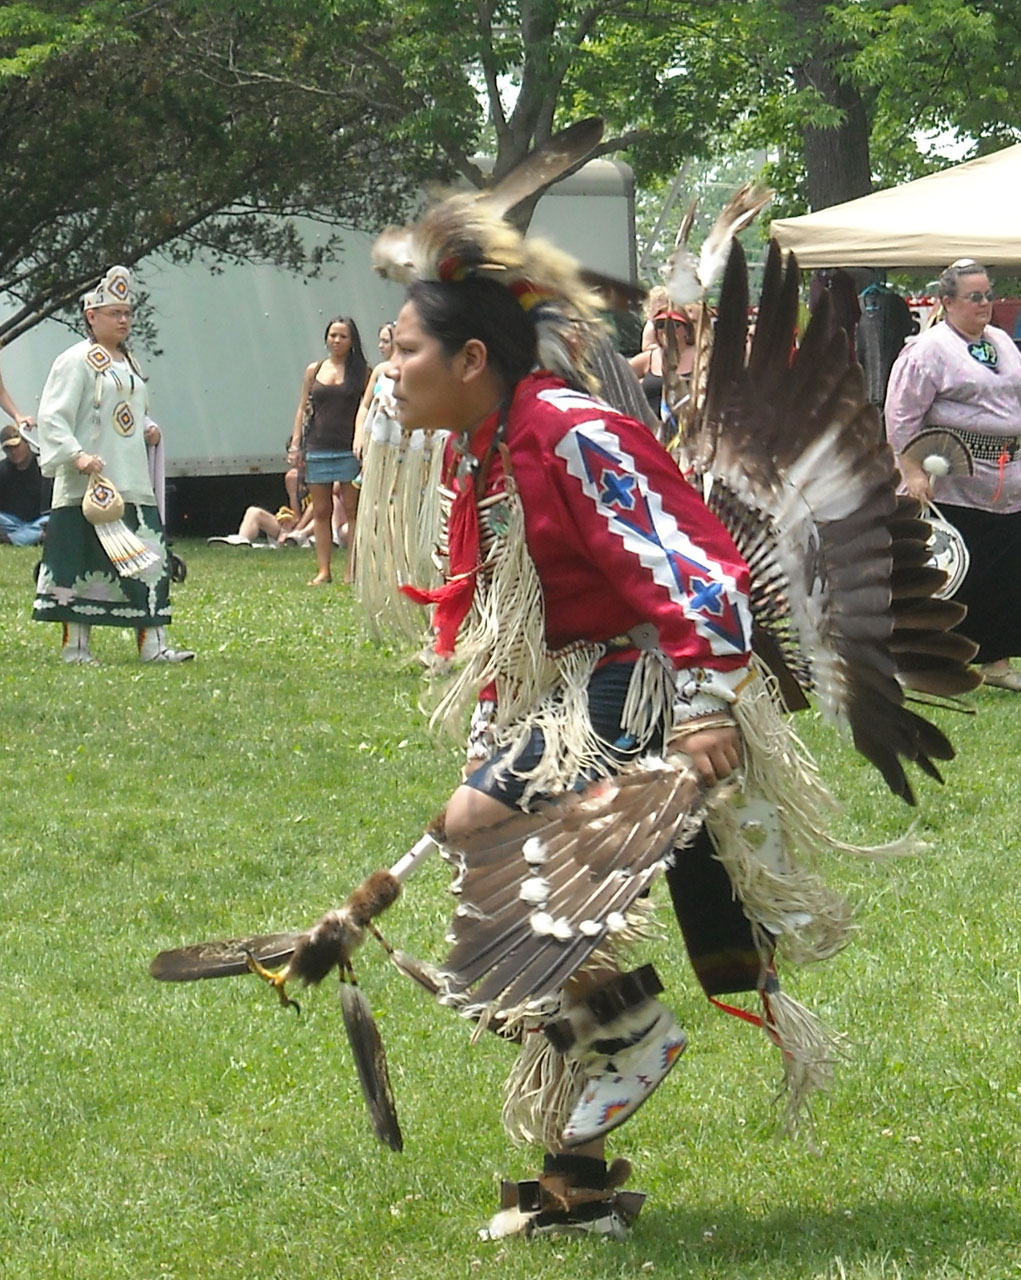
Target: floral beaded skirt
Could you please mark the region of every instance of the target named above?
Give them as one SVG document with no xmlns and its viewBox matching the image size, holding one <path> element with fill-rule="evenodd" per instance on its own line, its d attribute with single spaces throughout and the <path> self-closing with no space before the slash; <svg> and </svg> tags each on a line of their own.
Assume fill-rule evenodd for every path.
<svg viewBox="0 0 1021 1280">
<path fill-rule="evenodd" d="M 95 532 L 78 506 L 55 508 L 51 514 L 37 580 L 33 614 L 34 620 L 128 627 L 150 627 L 170 624 L 169 560 L 161 521 L 156 507 L 126 504 L 122 521 L 147 546 L 159 555 L 159 562 L 136 577 L 121 577 L 114 569 Z"/>
</svg>

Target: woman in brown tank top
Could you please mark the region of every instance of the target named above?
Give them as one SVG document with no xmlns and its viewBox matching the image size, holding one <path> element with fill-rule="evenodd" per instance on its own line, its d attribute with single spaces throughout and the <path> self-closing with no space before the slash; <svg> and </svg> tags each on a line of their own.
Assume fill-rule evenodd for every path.
<svg viewBox="0 0 1021 1280">
<path fill-rule="evenodd" d="M 356 414 L 369 374 L 357 327 L 352 317 L 338 316 L 329 321 L 324 334 L 328 358 L 306 366 L 289 448 L 289 460 L 297 461 L 304 452 L 306 479 L 313 507 L 313 522 L 318 572 L 309 585 L 319 586 L 331 581 L 333 485 L 339 483 L 347 523 L 349 551 L 345 581 L 352 581 L 352 552 L 358 495 L 355 483 L 361 467 L 352 450 Z"/>
</svg>

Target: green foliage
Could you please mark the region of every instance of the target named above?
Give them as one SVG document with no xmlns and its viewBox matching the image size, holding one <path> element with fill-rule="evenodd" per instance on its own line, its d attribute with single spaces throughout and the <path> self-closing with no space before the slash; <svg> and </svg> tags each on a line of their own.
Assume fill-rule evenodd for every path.
<svg viewBox="0 0 1021 1280">
<path fill-rule="evenodd" d="M 73 313 L 77 296 L 112 260 L 132 264 L 155 252 L 173 261 L 246 259 L 312 272 L 336 251 L 333 239 L 309 254 L 290 220 L 302 213 L 334 226 L 372 228 L 402 216 L 423 183 L 460 176 L 481 187 L 488 179 L 472 158 L 482 148 L 494 152 L 494 175 L 501 176 L 558 128 L 591 113 L 605 116 L 608 132 L 597 154 L 623 154 L 645 191 L 655 191 L 679 170 L 750 153 L 769 157 L 763 174 L 778 190 L 771 213 L 779 217 L 918 176 L 945 163 L 937 145 L 956 137 L 975 150 L 994 150 L 1021 132 L 1021 17 L 1014 0 L 853 0 L 410 0 L 159 0 L 142 6 L 122 0 L 73 5 L 64 0 L 24 0 L 0 6 L 0 158 L 9 197 L 0 229 L 0 287 L 20 303 L 0 327 L 8 342 L 47 315 Z"/>
<path fill-rule="evenodd" d="M 355 960 L 388 1051 L 407 1148 L 397 1157 L 374 1142 L 348 1056 L 332 981 L 304 995 L 299 1019 L 251 978 L 164 987 L 146 975 L 153 953 L 187 941 L 306 926 L 364 876 L 411 845 L 458 777 L 460 745 L 432 737 L 420 710 L 421 670 L 409 653 L 372 645 L 346 589 L 308 590 L 309 554 L 236 551 L 181 543 L 190 576 L 176 592 L 173 637 L 199 651 L 194 664 L 140 668 L 129 635 L 109 629 L 95 635 L 96 669 L 64 668 L 57 657 L 58 629 L 29 620 L 34 550 L 0 548 L 2 858 L 0 1056 L 5 1102 L 0 1160 L 0 1274 L 5 1280 L 361 1276 L 392 1280 L 668 1276 L 686 1280 L 995 1280 L 1021 1274 L 1017 1043 L 1021 954 L 1016 858 L 1021 822 L 1014 796 L 1017 699 L 996 689 L 974 695 L 977 717 L 940 716 L 961 750 L 943 789 L 920 779 L 917 831 L 930 847 L 916 858 L 874 862 L 842 857 L 823 870 L 858 906 L 859 936 L 828 964 L 785 974 L 785 986 L 850 1036 L 849 1057 L 816 1112 L 817 1147 L 777 1139 L 773 1094 L 780 1068 L 766 1037 L 708 1007 L 686 968 L 661 884 L 654 887 L 665 929 L 635 957 L 655 961 L 692 1044 L 670 1079 L 609 1145 L 635 1162 L 633 1185 L 651 1196 L 631 1238 L 481 1244 L 474 1233 L 496 1206 L 498 1176 L 532 1176 L 538 1156 L 509 1149 L 499 1127 L 499 1088 L 514 1051 L 491 1036 L 470 1047 L 470 1029 L 397 975 L 371 940 Z M 805 717 L 800 727 L 845 806 L 839 834 L 868 841 L 902 835 L 912 815 L 885 793 L 873 770 L 825 727 Z M 393 944 L 438 960 L 450 904 L 445 868 L 429 863 L 379 923 Z"/>
<path fill-rule="evenodd" d="M 879 188 L 924 175 L 947 164 L 938 147 L 955 136 L 974 146 L 976 153 L 995 149 L 1018 139 L 1021 122 L 1018 106 L 1018 53 L 1021 48 L 1021 29 L 1016 6 L 967 0 L 921 0 L 912 4 L 874 0 L 844 4 L 801 3 L 800 9 L 813 10 L 815 50 L 829 63 L 838 80 L 860 98 L 868 122 L 871 180 Z M 806 126 L 832 127 L 834 104 L 823 101 L 809 88 L 783 93 L 805 33 L 772 21 L 780 13 L 799 8 L 796 0 L 785 3 L 769 0 L 747 7 L 748 13 L 769 10 L 770 106 L 765 113 L 753 112 L 740 139 L 779 148 L 774 178 L 785 197 L 776 203 L 776 216 L 804 211 L 804 161 L 797 147 L 784 144 L 784 127 L 801 133 Z"/>
<path fill-rule="evenodd" d="M 245 4 L 89 5 L 72 21 L 61 4 L 34 6 L 39 22 L 0 26 L 0 55 L 8 54 L 0 84 L 0 156 L 11 199 L 0 232 L 0 285 L 23 304 L 0 328 L 8 341 L 47 315 L 73 309 L 78 295 L 112 260 L 131 265 L 156 250 L 179 262 L 201 251 L 206 257 L 273 261 L 294 269 L 315 269 L 288 219 L 309 211 L 334 225 L 373 228 L 400 216 L 423 175 L 423 149 L 403 141 L 407 100 L 361 49 L 357 36 L 366 23 L 364 6 L 349 4 L 350 30 L 331 4 Z"/>
</svg>

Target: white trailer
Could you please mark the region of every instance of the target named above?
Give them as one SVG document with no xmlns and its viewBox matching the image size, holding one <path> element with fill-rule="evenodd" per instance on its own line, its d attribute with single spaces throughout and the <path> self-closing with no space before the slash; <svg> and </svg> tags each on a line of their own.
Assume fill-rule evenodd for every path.
<svg viewBox="0 0 1021 1280">
<path fill-rule="evenodd" d="M 370 366 L 377 360 L 377 328 L 397 314 L 403 290 L 373 273 L 369 257 L 372 235 L 356 231 L 345 233 L 343 257 L 317 277 L 303 278 L 275 266 L 229 266 L 216 272 L 200 262 L 174 267 L 155 257 L 141 262 L 135 271 L 154 308 L 160 357 L 136 346 L 136 354 L 150 378 L 153 415 L 164 430 L 168 477 L 173 482 L 170 522 L 203 532 L 208 524 L 227 527 L 247 499 L 275 505 L 284 498 L 279 478 L 285 468 L 285 442 L 292 427 L 305 365 L 324 354 L 323 335 L 328 321 L 338 313 L 355 317 Z M 529 233 L 548 237 L 592 268 L 631 282 L 636 279 L 633 175 L 624 163 L 597 159 L 552 188 L 537 205 Z M 0 365 L 5 383 L 22 412 L 34 412 L 52 359 L 77 336 L 59 322 L 47 320 L 1 351 Z M 309 219 L 300 224 L 310 246 L 323 242 L 328 232 Z M 192 482 L 214 477 L 234 477 L 236 483 L 221 487 Z M 14 311 L 11 299 L 0 296 L 0 316 Z"/>
</svg>

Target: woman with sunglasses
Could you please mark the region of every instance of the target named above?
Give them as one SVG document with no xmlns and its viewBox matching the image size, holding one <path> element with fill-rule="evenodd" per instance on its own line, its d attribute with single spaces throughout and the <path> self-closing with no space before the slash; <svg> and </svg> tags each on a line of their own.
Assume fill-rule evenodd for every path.
<svg viewBox="0 0 1021 1280">
<path fill-rule="evenodd" d="M 891 372 L 885 403 L 886 431 L 896 452 L 906 491 L 928 504 L 938 502 L 941 515 L 960 531 L 970 554 L 970 568 L 955 597 L 969 608 L 962 629 L 980 645 L 978 659 L 987 684 L 1021 693 L 1021 673 L 1011 666 L 1010 658 L 1021 653 L 1021 440 L 1021 355 L 1008 333 L 991 323 L 994 294 L 985 267 L 971 259 L 960 259 L 945 270 L 938 281 L 942 319 L 905 345 Z M 903 451 L 913 436 L 928 428 L 948 428 L 962 438 L 975 460 L 971 476 L 933 476 Z"/>
<path fill-rule="evenodd" d="M 694 361 L 694 328 L 687 314 L 672 309 L 665 303 L 656 310 L 651 319 L 653 342 L 628 361 L 640 382 L 654 415 L 666 421 L 663 394 L 664 372 L 668 346 L 668 331 L 672 330 L 678 351 L 676 373 L 678 380 L 689 380 Z"/>
</svg>

